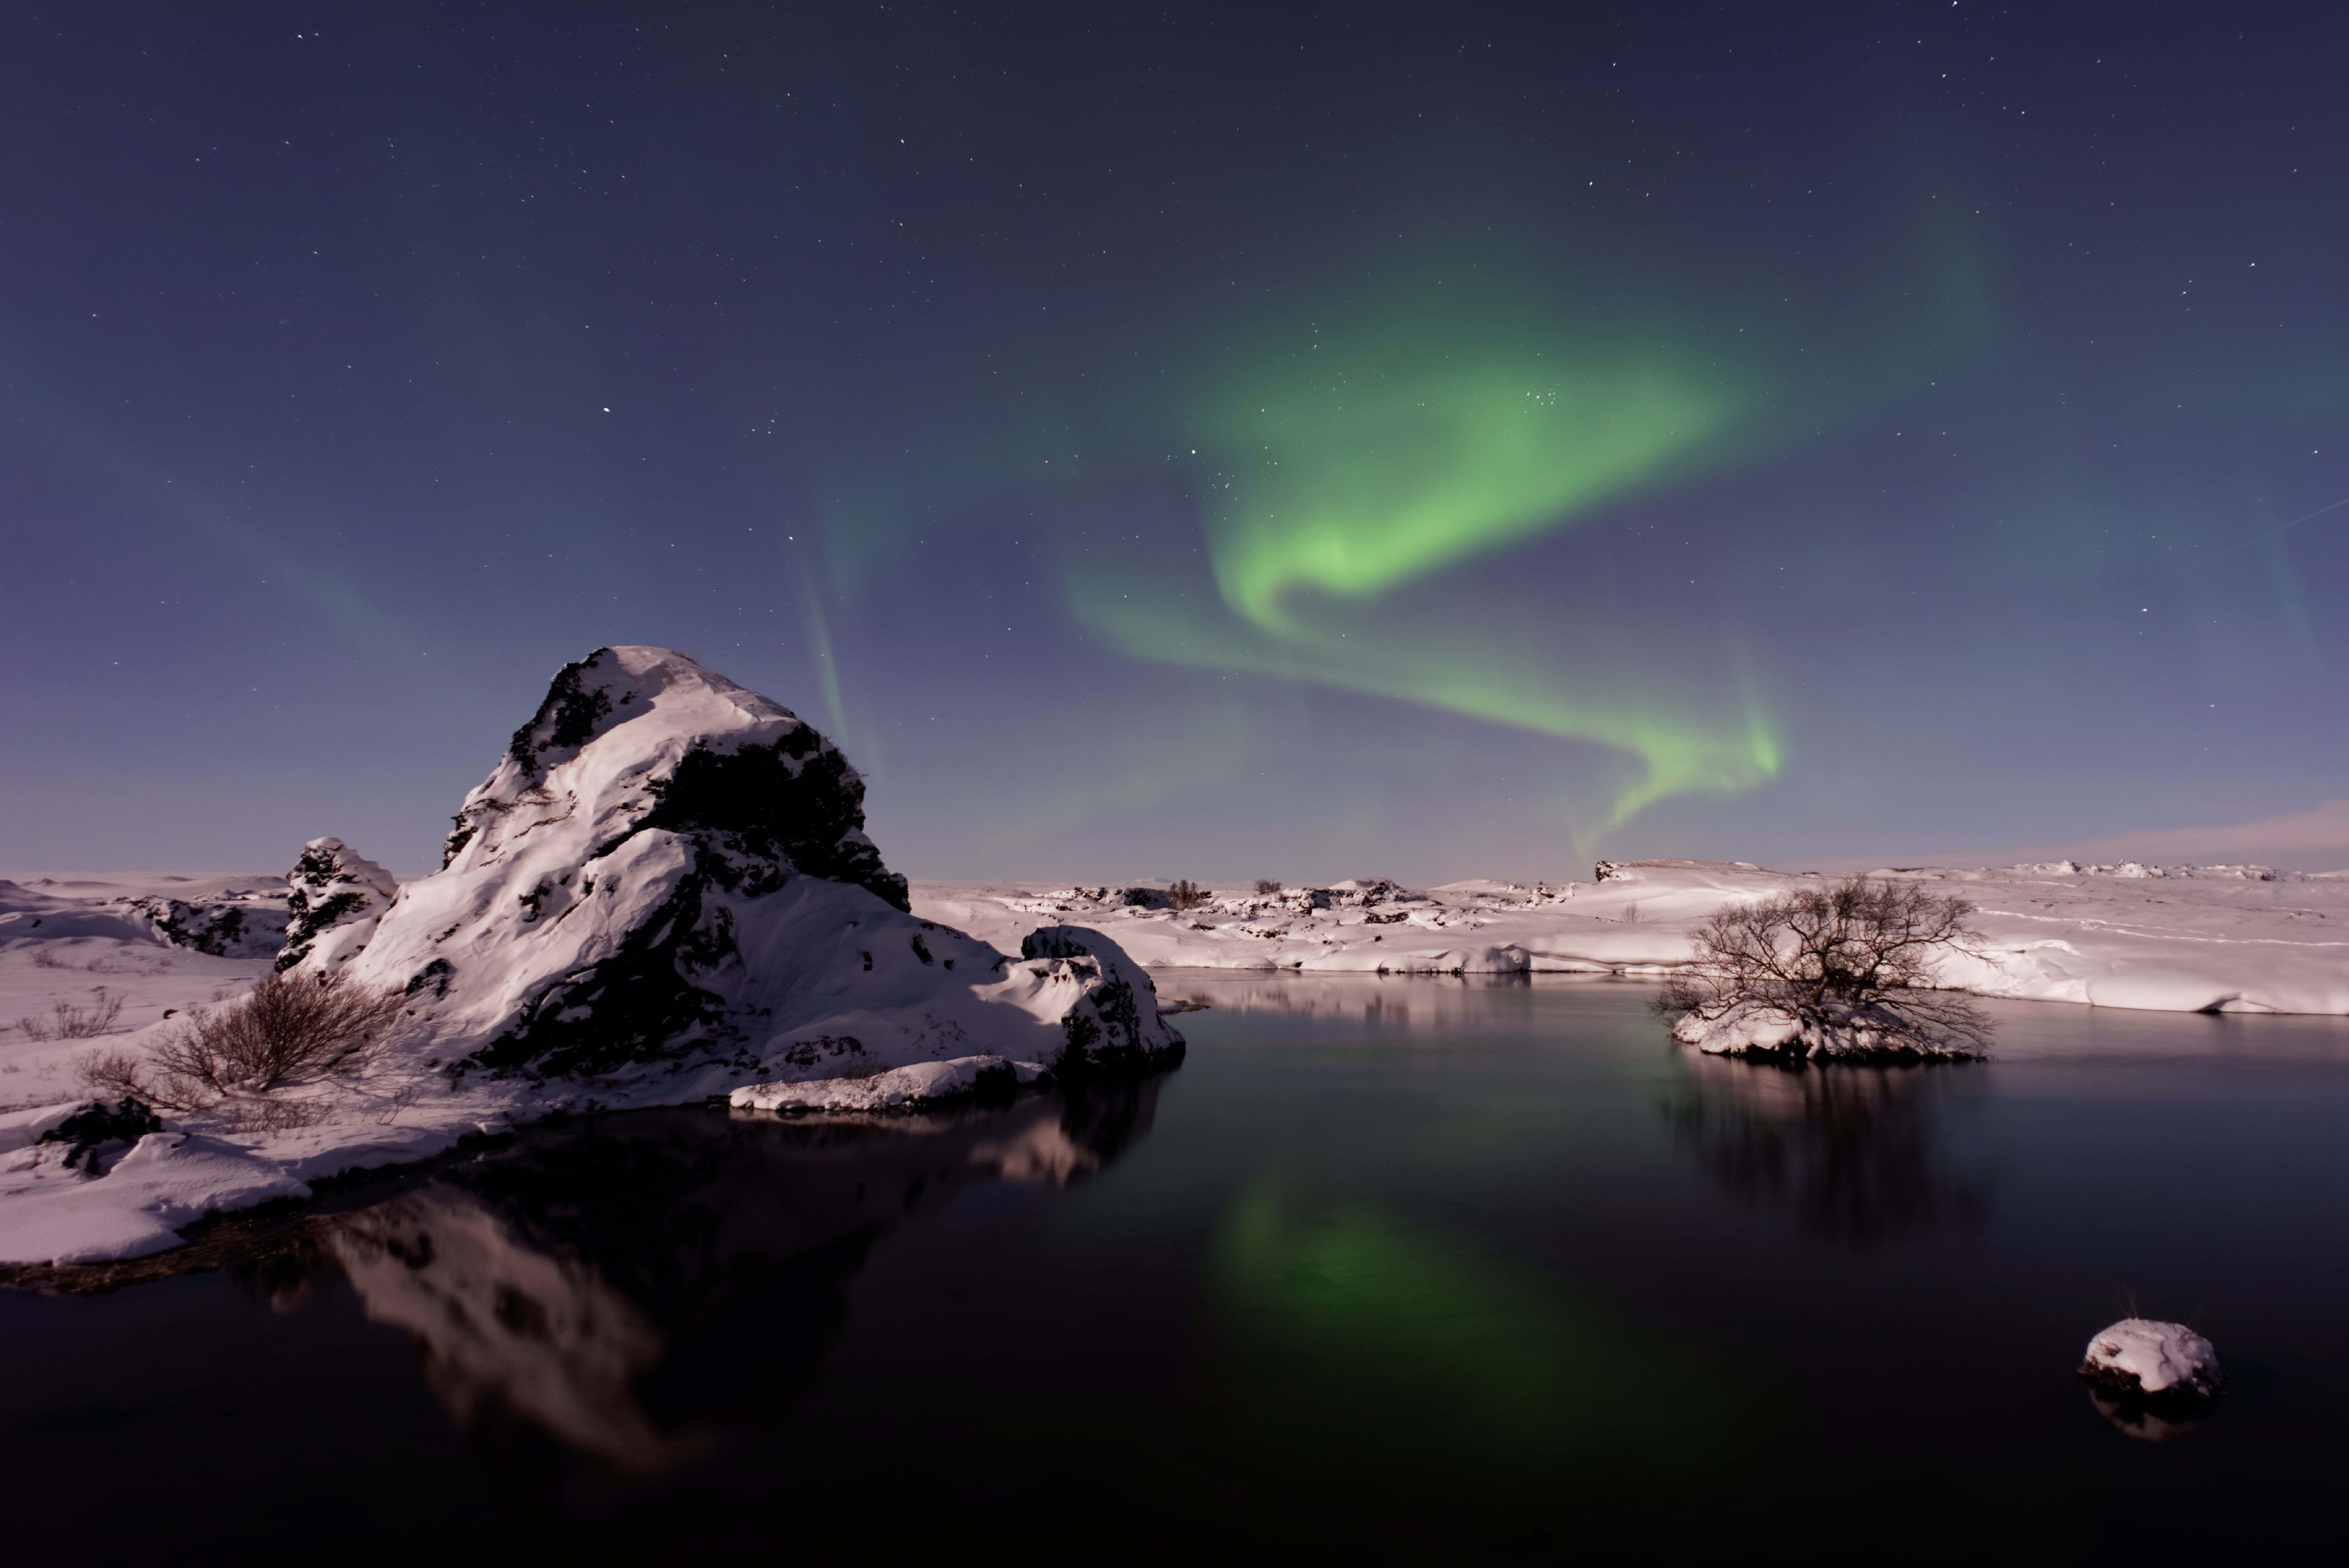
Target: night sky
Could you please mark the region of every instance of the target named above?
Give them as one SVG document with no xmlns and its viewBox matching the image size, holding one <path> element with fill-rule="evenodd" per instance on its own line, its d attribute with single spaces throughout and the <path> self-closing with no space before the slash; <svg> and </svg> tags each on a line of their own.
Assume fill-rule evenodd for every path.
<svg viewBox="0 0 2349 1568">
<path fill-rule="evenodd" d="M 2349 499 L 2349 112 L 2337 77 L 2349 25 L 2333 5 L 76 5 L 0 12 L 0 871 L 270 869 L 326 832 L 403 871 L 429 868 L 449 815 L 564 662 L 615 641 L 675 646 L 814 721 L 868 775 L 872 830 L 892 865 L 916 877 L 1586 877 L 1594 854 L 1795 863 L 2045 846 L 2298 813 L 2344 795 L 2344 670 Z"/>
</svg>

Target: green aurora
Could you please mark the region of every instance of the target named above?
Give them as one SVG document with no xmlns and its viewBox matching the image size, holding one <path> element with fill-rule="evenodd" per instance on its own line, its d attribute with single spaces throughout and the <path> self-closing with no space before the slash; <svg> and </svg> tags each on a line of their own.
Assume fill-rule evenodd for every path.
<svg viewBox="0 0 2349 1568">
<path fill-rule="evenodd" d="M 895 438 L 925 461 L 862 462 L 824 504 L 824 577 L 847 603 L 941 533 L 1015 514 L 1050 558 L 1073 620 L 1105 646 L 1140 661 L 1373 696 L 1592 748 L 1559 763 L 1568 785 L 1546 790 L 1580 848 L 1661 799 L 1750 790 L 1778 775 L 1787 749 L 1761 671 L 1726 614 L 1664 593 L 1633 603 L 1613 597 L 1609 546 L 1594 548 L 1588 574 L 1551 552 L 1513 572 L 1510 556 L 1562 533 L 1613 528 L 1633 540 L 1661 497 L 1702 495 L 1709 510 L 1740 504 L 1718 481 L 1855 420 L 1979 358 L 1997 334 L 1980 237 L 1926 203 L 1825 267 L 1762 247 L 1741 255 L 1736 275 L 1646 264 L 1621 245 L 1474 239 L 1382 245 L 1358 234 L 1349 262 L 1307 261 L 1244 308 L 1211 292 L 1164 302 L 1141 324 L 1104 318 L 989 343 L 931 395 L 936 422 Z"/>
<path fill-rule="evenodd" d="M 1282 353 L 1258 356 L 1205 383 L 1184 415 L 1214 594 L 1172 589 L 1165 571 L 1105 569 L 1091 558 L 1071 563 L 1066 580 L 1078 618 L 1124 653 L 1162 662 L 1277 677 L 1407 701 L 1539 733 L 1611 747 L 1632 761 L 1601 826 L 1611 826 L 1668 794 L 1749 788 L 1776 773 L 1781 748 L 1766 715 L 1744 691 L 1694 702 L 1659 681 L 1577 680 L 1518 639 L 1419 611 L 1404 596 L 1450 569 L 1598 514 L 1610 504 L 1688 478 L 1733 451 L 1761 397 L 1692 348 L 1657 345 L 1656 335 L 1578 333 L 1544 306 L 1485 291 L 1471 310 L 1441 296 L 1384 306 Z"/>
</svg>

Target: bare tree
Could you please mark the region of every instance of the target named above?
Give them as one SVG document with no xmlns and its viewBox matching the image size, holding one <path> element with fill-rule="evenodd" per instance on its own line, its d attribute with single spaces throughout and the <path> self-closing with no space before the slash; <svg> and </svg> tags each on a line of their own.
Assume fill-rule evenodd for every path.
<svg viewBox="0 0 2349 1568">
<path fill-rule="evenodd" d="M 1166 894 L 1168 908 L 1179 912 L 1185 910 L 1206 902 L 1209 897 L 1207 889 L 1186 878 L 1175 880 L 1169 888 Z"/>
<path fill-rule="evenodd" d="M 1254 892 L 1260 896 L 1277 895 L 1282 891 L 1283 884 L 1276 879 L 1260 878 L 1254 881 Z"/>
<path fill-rule="evenodd" d="M 1856 877 L 1715 911 L 1694 931 L 1695 963 L 1666 984 L 1655 1005 L 1661 1012 L 1715 1023 L 1740 1007 L 1764 1008 L 1783 1014 L 1808 1036 L 1822 1032 L 1869 1035 L 1871 1051 L 1888 1054 L 1977 1054 L 1987 1049 L 1992 1030 L 1988 1018 L 1961 993 L 1933 989 L 1935 960 L 1947 952 L 1979 954 L 1982 935 L 1969 924 L 1975 908 L 1964 898 L 1937 894 L 1922 884 Z"/>
<path fill-rule="evenodd" d="M 199 1010 L 142 1058 L 124 1049 L 96 1053 L 77 1064 L 83 1085 L 99 1093 L 132 1095 L 151 1106 L 180 1111 L 214 1110 L 264 1130 L 297 1124 L 305 1114 L 282 1106 L 264 1109 L 265 1098 L 285 1088 L 357 1075 L 372 1061 L 401 1011 L 398 992 L 363 987 L 341 978 L 282 973 L 266 976 L 244 997 L 226 1006 Z"/>
</svg>

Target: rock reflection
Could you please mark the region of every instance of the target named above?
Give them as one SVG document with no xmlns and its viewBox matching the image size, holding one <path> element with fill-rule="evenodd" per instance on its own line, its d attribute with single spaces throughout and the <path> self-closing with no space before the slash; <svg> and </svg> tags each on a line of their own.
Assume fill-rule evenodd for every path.
<svg viewBox="0 0 2349 1568">
<path fill-rule="evenodd" d="M 1668 1107 L 1678 1141 L 1726 1188 L 1750 1201 L 1791 1209 L 1804 1228 L 1860 1246 L 1953 1225 L 1971 1230 L 1988 1210 L 1989 1181 L 1982 1173 L 1959 1168 L 1943 1144 L 1940 1118 L 1971 1068 L 1952 1064 L 1893 1066 L 1774 1064 L 1691 1054 L 1682 1085 Z"/>
<path fill-rule="evenodd" d="M 1232 1014 L 1269 1013 L 1329 1021 L 1362 1022 L 1407 1029 L 1475 1028 L 1490 1023 L 1492 992 L 1532 992 L 1535 982 L 1524 972 L 1453 976 L 1380 974 L 1349 971 L 1321 974 L 1282 971 L 1168 971 L 1154 972 L 1162 999 L 1185 1001 Z M 1545 988 L 1599 981 L 1579 977 L 1544 976 Z"/>
<path fill-rule="evenodd" d="M 2142 1399 L 2127 1399 L 2100 1389 L 2092 1389 L 2089 1396 L 2094 1407 L 2114 1428 L 2124 1435 L 2141 1441 L 2165 1442 L 2198 1432 L 2203 1423 L 2200 1414 L 2189 1408 L 2157 1409 Z"/>
<path fill-rule="evenodd" d="M 932 1116 L 773 1117 L 695 1109 L 648 1112 L 540 1129 L 370 1208 L 308 1220 L 296 1245 L 256 1266 L 257 1282 L 282 1300 L 338 1270 L 372 1318 L 416 1336 L 431 1388 L 460 1425 L 490 1443 L 528 1448 L 541 1438 L 632 1470 L 659 1470 L 708 1447 L 729 1418 L 772 1411 L 810 1375 L 843 1315 L 845 1293 L 875 1241 L 905 1218 L 941 1207 L 971 1186 L 1000 1180 L 1062 1184 L 1092 1176 L 1149 1132 L 1158 1085 L 1150 1079 Z"/>
</svg>

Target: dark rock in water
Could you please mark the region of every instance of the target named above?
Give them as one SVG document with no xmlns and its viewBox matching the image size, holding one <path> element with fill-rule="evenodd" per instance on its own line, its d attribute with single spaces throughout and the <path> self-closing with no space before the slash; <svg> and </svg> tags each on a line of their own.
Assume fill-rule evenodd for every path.
<svg viewBox="0 0 2349 1568">
<path fill-rule="evenodd" d="M 126 1149 L 150 1133 L 162 1131 L 161 1120 L 150 1106 L 133 1096 L 125 1096 L 117 1101 L 89 1100 L 57 1125 L 42 1133 L 36 1143 L 62 1142 L 68 1146 L 63 1164 L 89 1177 L 101 1176 L 111 1160 L 109 1155 Z"/>
<path fill-rule="evenodd" d="M 383 867 L 351 852 L 340 839 L 329 836 L 308 841 L 287 877 L 289 922 L 275 967 L 282 971 L 316 955 L 320 961 L 313 966 L 324 973 L 357 956 L 398 891 L 397 879 Z M 333 933 L 323 952 L 319 944 Z"/>
</svg>

